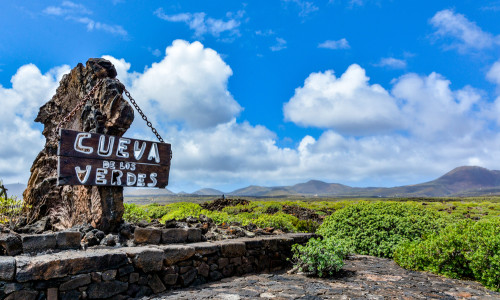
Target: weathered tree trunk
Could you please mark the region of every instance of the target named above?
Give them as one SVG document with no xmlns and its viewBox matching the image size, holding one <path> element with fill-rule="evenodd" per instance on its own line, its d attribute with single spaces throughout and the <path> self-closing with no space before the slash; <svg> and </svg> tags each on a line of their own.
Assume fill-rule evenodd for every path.
<svg viewBox="0 0 500 300">
<path fill-rule="evenodd" d="M 94 97 L 88 101 L 63 128 L 80 131 L 122 136 L 130 126 L 134 118 L 133 109 L 122 97 L 123 85 L 109 78 L 115 78 L 117 74 L 113 65 L 105 59 L 89 59 L 85 66 L 78 64 L 69 74 L 64 76 L 53 98 L 41 107 L 35 121 L 42 123 L 44 127 L 43 133 L 46 138 L 46 143 L 44 148 L 38 155 L 31 168 L 31 174 L 27 188 L 23 195 L 25 203 L 30 206 L 28 213 L 28 221 L 32 223 L 47 216 L 52 227 L 58 230 L 71 227 L 78 224 L 88 223 L 104 231 L 114 231 L 121 221 L 124 210 L 123 201 L 123 187 L 57 186 L 57 158 L 58 136 L 56 128 L 59 123 L 88 93 L 94 86 L 100 78 L 106 78 L 101 86 L 96 89 Z"/>
</svg>

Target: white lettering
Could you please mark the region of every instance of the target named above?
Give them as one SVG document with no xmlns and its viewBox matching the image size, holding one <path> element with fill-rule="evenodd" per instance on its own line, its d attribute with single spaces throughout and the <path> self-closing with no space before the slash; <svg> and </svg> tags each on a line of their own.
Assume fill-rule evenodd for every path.
<svg viewBox="0 0 500 300">
<path fill-rule="evenodd" d="M 116 185 L 120 186 L 121 184 L 121 177 L 123 176 L 123 172 L 119 170 L 113 170 L 112 172 L 111 181 L 111 185 Z"/>
<path fill-rule="evenodd" d="M 75 167 L 76 174 L 78 179 L 81 182 L 79 183 L 85 184 L 89 177 L 91 170 L 92 167 L 89 165 L 88 164 L 83 172 L 79 166 Z"/>
<path fill-rule="evenodd" d="M 160 163 L 160 159 L 158 147 L 157 143 L 153 143 L 150 150 L 148 157 L 148 160 L 152 160 L 154 158 L 156 163 Z"/>
<path fill-rule="evenodd" d="M 105 157 L 107 157 L 111 156 L 113 148 L 114 141 L 114 137 L 112 136 L 111 135 L 108 139 L 108 142 L 107 149 L 104 148 L 105 144 L 105 136 L 103 135 L 101 135 L 99 139 L 98 151 L 98 155 Z"/>
<path fill-rule="evenodd" d="M 157 183 L 157 178 L 156 180 L 157 174 L 158 173 L 151 173 L 150 176 L 150 178 L 152 182 L 150 183 L 148 183 L 148 187 L 155 187 Z"/>
<path fill-rule="evenodd" d="M 139 187 L 143 187 L 145 186 L 145 182 L 146 174 L 140 173 L 137 176 L 137 186 Z"/>
<path fill-rule="evenodd" d="M 142 157 L 146 148 L 146 142 L 143 142 L 141 148 L 138 148 L 139 142 L 140 141 L 135 141 L 134 144 L 134 156 L 136 160 L 140 160 Z"/>
<path fill-rule="evenodd" d="M 86 154 L 90 154 L 93 152 L 93 148 L 91 147 L 83 146 L 82 141 L 84 139 L 92 137 L 90 133 L 78 133 L 75 140 L 74 146 L 74 150 L 78 152 Z"/>
<path fill-rule="evenodd" d="M 127 172 L 127 186 L 132 186 L 136 184 L 137 179 L 135 174 Z"/>
<path fill-rule="evenodd" d="M 105 176 L 108 172 L 108 170 L 103 168 L 97 168 L 96 171 L 96 179 L 95 181 L 96 185 L 103 185 L 107 184 L 107 180 L 106 180 Z"/>
<path fill-rule="evenodd" d="M 127 145 L 131 143 L 131 139 L 121 138 L 120 137 L 117 148 L 116 156 L 124 158 L 128 158 L 129 157 L 129 153 L 127 152 L 123 152 L 127 149 Z"/>
</svg>

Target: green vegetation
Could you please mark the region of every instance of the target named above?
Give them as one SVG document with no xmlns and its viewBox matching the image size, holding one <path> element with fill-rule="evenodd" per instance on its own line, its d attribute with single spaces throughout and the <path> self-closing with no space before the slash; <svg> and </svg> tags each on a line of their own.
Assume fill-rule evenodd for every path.
<svg viewBox="0 0 500 300">
<path fill-rule="evenodd" d="M 404 268 L 415 270 L 424 270 L 454 278 L 467 278 L 477 280 L 489 288 L 500 291 L 500 218 L 482 220 L 477 222 L 470 220 L 462 220 L 448 226 L 439 232 L 431 235 L 421 241 L 409 241 L 402 244 L 397 248 L 394 254 L 395 261 Z"/>
<path fill-rule="evenodd" d="M 339 240 L 333 237 L 329 237 L 322 240 L 313 238 L 305 245 L 301 245 L 297 244 L 292 247 L 293 256 L 292 260 L 296 268 L 297 268 L 301 271 L 310 273 L 310 275 L 315 275 L 320 277 L 324 277 L 333 275 L 341 269 L 344 264 L 343 259 L 353 251 L 352 247 L 342 240 Z"/>
<path fill-rule="evenodd" d="M 428 209 L 424 206 L 414 203 L 381 202 L 369 203 L 365 203 L 361 202 L 338 211 L 327 218 L 317 232 L 324 237 L 332 237 L 348 241 L 353 245 L 355 253 L 391 258 L 395 249 L 401 242 L 411 240 L 419 240 L 427 234 L 438 231 L 445 226 L 446 218 L 435 211 Z"/>
<path fill-rule="evenodd" d="M 4 189 L 2 181 L 0 181 L 0 224 L 4 224 L 12 228 L 16 226 L 20 219 L 22 212 L 24 204 L 22 200 L 19 200 L 15 197 L 8 197 Z"/>
<path fill-rule="evenodd" d="M 500 197 L 490 197 L 458 198 L 406 198 L 384 199 L 377 198 L 349 199 L 319 198 L 309 199 L 300 197 L 283 199 L 275 198 L 264 198 L 254 199 L 245 205 L 228 206 L 218 211 L 210 211 L 199 205 L 210 198 L 204 197 L 192 203 L 174 201 L 166 205 L 154 204 L 143 205 L 125 204 L 125 220 L 134 221 L 158 219 L 162 222 L 172 219 L 182 219 L 190 216 L 197 217 L 204 214 L 218 224 L 237 222 L 243 226 L 252 223 L 262 228 L 271 227 L 285 231 L 302 232 L 316 232 L 322 235 L 324 239 L 312 239 L 306 245 L 294 247 L 294 261 L 297 268 L 318 276 L 330 276 L 342 267 L 345 256 L 350 252 L 392 258 L 399 264 L 408 269 L 428 271 L 455 278 L 475 279 L 493 290 L 500 290 Z M 309 212 L 307 219 L 300 213 Z"/>
</svg>

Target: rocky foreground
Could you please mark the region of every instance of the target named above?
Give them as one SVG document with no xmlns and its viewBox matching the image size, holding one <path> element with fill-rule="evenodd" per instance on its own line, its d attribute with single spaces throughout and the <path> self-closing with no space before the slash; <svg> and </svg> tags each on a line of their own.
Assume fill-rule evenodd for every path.
<svg viewBox="0 0 500 300">
<path fill-rule="evenodd" d="M 231 277 L 218 282 L 213 282 L 182 290 L 176 290 L 152 297 L 145 297 L 141 300 L 194 299 L 224 299 L 228 300 L 251 299 L 301 299 L 305 300 L 326 299 L 482 299 L 500 299 L 500 293 L 486 289 L 478 283 L 470 281 L 451 279 L 424 272 L 416 272 L 403 269 L 390 259 L 359 255 L 355 255 L 348 260 L 341 273 L 337 277 L 324 279 L 312 278 L 301 275 L 279 272 L 247 275 L 243 277 Z"/>
</svg>

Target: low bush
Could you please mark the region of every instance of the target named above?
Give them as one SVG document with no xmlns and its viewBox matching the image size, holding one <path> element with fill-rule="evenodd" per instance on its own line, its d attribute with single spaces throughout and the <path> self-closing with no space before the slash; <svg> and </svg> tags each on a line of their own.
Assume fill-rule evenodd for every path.
<svg viewBox="0 0 500 300">
<path fill-rule="evenodd" d="M 123 219 L 128 222 L 139 222 L 144 220 L 146 221 L 150 221 L 150 219 L 147 212 L 144 208 L 133 203 L 129 204 L 130 203 L 124 203 L 124 212 Z"/>
<path fill-rule="evenodd" d="M 447 219 L 444 215 L 426 208 L 419 204 L 408 202 L 403 203 L 393 202 L 360 202 L 337 211 L 326 219 L 316 232 L 325 237 L 333 237 L 349 241 L 353 245 L 355 253 L 383 257 L 392 258 L 395 247 L 401 242 L 417 240 L 428 234 L 438 231 L 444 227 Z"/>
<path fill-rule="evenodd" d="M 321 240 L 313 238 L 309 240 L 307 244 L 303 245 L 296 244 L 292 247 L 294 267 L 299 269 L 300 271 L 309 273 L 309 275 L 323 277 L 334 275 L 337 272 L 344 266 L 344 259 L 353 249 L 345 242 L 332 237 Z"/>
<path fill-rule="evenodd" d="M 430 235 L 425 240 L 401 243 L 396 249 L 393 257 L 399 265 L 405 268 L 415 270 L 424 270 L 454 278 L 460 278 L 475 279 L 487 287 L 500 292 L 500 218 L 480 220 L 476 222 L 469 220 L 464 220 L 448 226 L 439 233 Z"/>
<path fill-rule="evenodd" d="M 299 232 L 314 233 L 318 229 L 319 225 L 318 223 L 312 220 L 297 220 L 297 221 L 293 223 L 293 225 L 296 229 Z"/>
<path fill-rule="evenodd" d="M 290 215 L 280 212 L 270 215 L 261 215 L 256 219 L 251 221 L 256 225 L 262 228 L 269 227 L 280 229 L 286 231 L 295 231 L 296 229 L 293 224 L 295 222 L 298 220 L 295 216 Z"/>
</svg>

